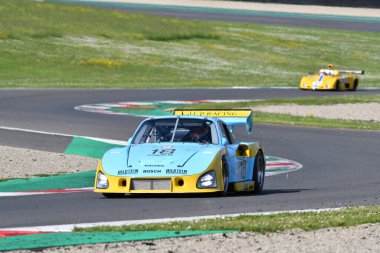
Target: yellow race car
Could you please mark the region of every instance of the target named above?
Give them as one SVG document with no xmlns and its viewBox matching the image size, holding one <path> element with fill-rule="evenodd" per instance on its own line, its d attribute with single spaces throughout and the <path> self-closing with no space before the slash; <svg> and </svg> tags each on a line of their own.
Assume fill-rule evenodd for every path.
<svg viewBox="0 0 380 253">
<path fill-rule="evenodd" d="M 329 64 L 327 69 L 321 69 L 316 75 L 311 75 L 303 76 L 300 83 L 300 89 L 305 90 L 336 90 L 334 91 L 343 90 L 347 90 L 354 91 L 358 88 L 359 80 L 357 74 L 364 74 L 364 70 L 336 70 L 332 64 Z"/>
</svg>

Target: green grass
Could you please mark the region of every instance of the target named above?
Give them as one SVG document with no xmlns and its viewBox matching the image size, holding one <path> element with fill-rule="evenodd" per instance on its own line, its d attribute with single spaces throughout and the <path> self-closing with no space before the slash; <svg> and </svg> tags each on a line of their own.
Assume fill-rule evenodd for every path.
<svg viewBox="0 0 380 253">
<path fill-rule="evenodd" d="M 336 211 L 307 212 L 301 213 L 286 213 L 266 215 L 246 215 L 230 218 L 226 218 L 208 219 L 190 222 L 186 221 L 180 222 L 161 223 L 115 227 L 109 226 L 105 226 L 89 228 L 76 228 L 75 231 L 97 232 L 110 231 L 145 231 L 168 230 L 233 230 L 257 232 L 263 233 L 266 232 L 275 232 L 293 229 L 301 229 L 307 231 L 333 227 L 345 227 L 363 224 L 380 222 L 380 206 L 367 206 L 365 207 L 358 207 L 348 208 Z"/>
<path fill-rule="evenodd" d="M 371 86 L 380 87 L 379 59 L 380 37 L 378 33 L 355 32 L 278 26 L 186 20 L 148 15 L 128 13 L 79 5 L 46 3 L 23 0 L 0 1 L 0 87 L 30 87 L 81 88 L 200 87 L 258 86 L 263 87 L 286 86 L 297 87 L 301 76 L 306 73 L 317 71 L 329 63 L 334 63 L 338 68 L 362 69 L 367 70 L 360 87 Z"/>
<path fill-rule="evenodd" d="M 326 119 L 308 116 L 310 117 L 293 116 L 288 114 L 267 113 L 256 111 L 255 113 L 255 106 L 275 105 L 296 104 L 301 106 L 310 105 L 323 105 L 346 104 L 380 102 L 380 96 L 373 95 L 375 96 L 347 96 L 325 97 L 297 98 L 278 99 L 258 100 L 243 102 L 226 103 L 204 104 L 195 105 L 190 108 L 200 109 L 204 108 L 211 109 L 236 108 L 252 108 L 254 112 L 254 123 L 271 124 L 276 124 L 300 126 L 318 127 L 347 129 L 366 130 L 380 130 L 380 123 L 373 121 L 346 120 L 334 119 Z"/>
<path fill-rule="evenodd" d="M 47 174 L 41 174 L 29 175 L 25 175 L 28 177 L 18 178 L 0 178 L 0 183 L 9 181 L 22 179 L 23 180 L 28 180 L 32 178 L 37 178 L 48 177 L 52 177 L 62 175 L 67 173 L 65 172 L 57 172 L 59 173 Z"/>
</svg>

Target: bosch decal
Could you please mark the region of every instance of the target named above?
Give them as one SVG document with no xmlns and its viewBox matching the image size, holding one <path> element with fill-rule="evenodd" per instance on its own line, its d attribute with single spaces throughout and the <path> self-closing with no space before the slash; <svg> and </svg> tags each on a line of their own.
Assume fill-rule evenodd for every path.
<svg viewBox="0 0 380 253">
<path fill-rule="evenodd" d="M 143 173 L 146 174 L 152 174 L 161 173 L 161 170 L 143 170 Z"/>
</svg>

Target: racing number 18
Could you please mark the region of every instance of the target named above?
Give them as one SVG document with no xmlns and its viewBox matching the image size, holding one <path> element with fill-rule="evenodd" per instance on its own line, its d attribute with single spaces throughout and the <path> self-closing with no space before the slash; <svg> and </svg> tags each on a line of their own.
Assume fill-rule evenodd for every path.
<svg viewBox="0 0 380 253">
<path fill-rule="evenodd" d="M 152 155 L 172 155 L 174 153 L 175 149 L 156 149 L 152 150 Z"/>
</svg>

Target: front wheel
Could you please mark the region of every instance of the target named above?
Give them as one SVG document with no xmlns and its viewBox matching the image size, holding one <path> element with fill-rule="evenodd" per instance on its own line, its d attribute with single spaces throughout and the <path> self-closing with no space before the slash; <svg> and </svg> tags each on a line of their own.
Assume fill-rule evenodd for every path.
<svg viewBox="0 0 380 253">
<path fill-rule="evenodd" d="M 352 89 L 352 91 L 356 91 L 358 86 L 358 79 L 355 79 L 354 81 L 354 85 Z"/>
<path fill-rule="evenodd" d="M 228 165 L 227 161 L 225 157 L 223 157 L 222 160 L 222 171 L 223 187 L 223 191 L 220 193 L 224 196 L 228 193 L 229 189 L 229 172 Z"/>
<path fill-rule="evenodd" d="M 335 85 L 335 91 L 339 91 L 340 89 L 340 81 L 338 80 L 336 80 Z"/>
<path fill-rule="evenodd" d="M 253 175 L 254 187 L 254 191 L 252 191 L 256 194 L 261 193 L 262 190 L 264 185 L 265 173 L 265 159 L 263 154 L 261 150 L 259 150 L 255 158 L 254 168 Z"/>
</svg>

